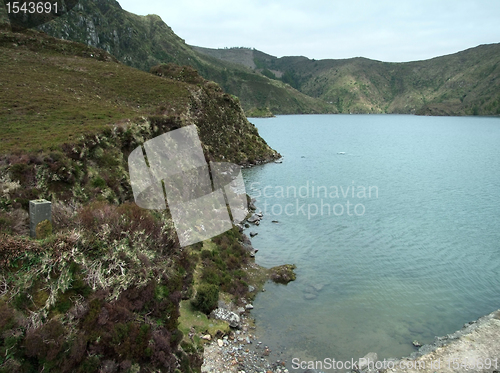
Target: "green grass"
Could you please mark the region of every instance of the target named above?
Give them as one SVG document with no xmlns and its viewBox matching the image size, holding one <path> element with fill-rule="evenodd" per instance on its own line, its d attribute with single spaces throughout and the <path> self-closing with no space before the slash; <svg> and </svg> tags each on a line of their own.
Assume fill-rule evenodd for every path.
<svg viewBox="0 0 500 373">
<path fill-rule="evenodd" d="M 205 333 L 214 336 L 219 330 L 225 334 L 228 333 L 230 329 L 228 323 L 220 320 L 216 320 L 208 319 L 207 315 L 195 309 L 194 308 L 189 300 L 180 301 L 180 307 L 179 328 L 183 333 L 185 341 L 189 341 L 188 337 L 191 327 L 195 329 L 199 333 Z"/>
<path fill-rule="evenodd" d="M 65 142 L 74 142 L 80 135 L 97 132 L 108 126 L 125 120 L 174 109 L 186 105 L 189 93 L 184 83 L 171 81 L 119 64 L 103 52 L 80 44 L 58 41 L 42 34 L 31 32 L 16 34 L 3 30 L 0 34 L 0 128 L 2 135 L 0 153 L 32 151 L 57 148 Z"/>
</svg>

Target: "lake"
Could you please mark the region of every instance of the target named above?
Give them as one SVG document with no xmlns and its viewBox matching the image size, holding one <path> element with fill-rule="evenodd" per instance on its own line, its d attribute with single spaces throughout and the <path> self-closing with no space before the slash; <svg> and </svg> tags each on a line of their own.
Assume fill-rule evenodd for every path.
<svg viewBox="0 0 500 373">
<path fill-rule="evenodd" d="M 469 322 L 500 307 L 500 119 L 483 117 L 423 117 L 407 115 L 293 115 L 249 120 L 257 126 L 261 136 L 284 157 L 282 165 L 273 163 L 243 170 L 247 193 L 257 200 L 256 207 L 265 214 L 261 224 L 244 231 L 259 233 L 251 241 L 257 250 L 256 263 L 269 267 L 289 263 L 297 264 L 297 280 L 285 286 L 268 283 L 265 291 L 257 296 L 252 313 L 256 320 L 259 338 L 273 349 L 284 351 L 290 367 L 290 358 L 305 360 L 331 358 L 341 361 L 360 358 L 369 352 L 376 352 L 380 359 L 407 356 L 415 350 L 411 342 L 431 343 L 434 337 L 454 332 Z"/>
</svg>

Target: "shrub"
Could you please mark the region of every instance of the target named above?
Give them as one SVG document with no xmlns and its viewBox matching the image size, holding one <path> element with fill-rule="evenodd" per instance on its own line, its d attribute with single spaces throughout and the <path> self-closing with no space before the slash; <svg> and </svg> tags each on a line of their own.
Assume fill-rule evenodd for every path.
<svg viewBox="0 0 500 373">
<path fill-rule="evenodd" d="M 36 238 L 39 239 L 44 239 L 48 237 L 52 234 L 52 225 L 50 221 L 48 220 L 44 220 L 37 224 L 36 229 Z"/>
<path fill-rule="evenodd" d="M 13 327 L 14 323 L 14 313 L 12 309 L 2 300 L 0 300 L 0 333 L 3 333 L 4 331 L 9 329 Z"/>
<path fill-rule="evenodd" d="M 81 208 L 78 212 L 75 221 L 80 227 L 84 228 L 86 232 L 103 232 L 100 236 L 93 235 L 89 235 L 88 239 L 89 247 L 96 251 L 109 246 L 107 243 L 112 243 L 128 236 L 130 248 L 135 245 L 164 254 L 171 251 L 175 248 L 175 238 L 170 229 L 163 228 L 163 222 L 159 214 L 155 214 L 132 203 L 127 203 L 117 206 L 108 203 L 104 201 L 98 201 L 89 204 Z M 103 227 L 107 228 L 104 234 Z"/>
<path fill-rule="evenodd" d="M 29 235 L 29 216 L 28 212 L 22 209 L 17 209 L 10 212 L 10 216 L 12 220 L 12 233 L 19 235 Z"/>
<path fill-rule="evenodd" d="M 73 202 L 65 203 L 58 201 L 52 201 L 52 217 L 53 227 L 57 229 L 61 230 L 65 228 L 71 228 L 75 226 L 74 218 L 76 215 L 77 205 Z"/>
<path fill-rule="evenodd" d="M 7 214 L 0 212 L 0 232 L 3 233 L 12 234 L 12 229 L 11 227 L 12 223 L 10 218 Z"/>
<path fill-rule="evenodd" d="M 92 185 L 93 187 L 102 189 L 106 187 L 106 181 L 102 178 L 98 176 L 96 176 L 92 181 Z"/>
<path fill-rule="evenodd" d="M 210 284 L 201 284 L 197 289 L 197 293 L 195 298 L 192 303 L 193 306 L 202 312 L 208 314 L 217 307 L 218 300 L 219 296 L 219 290 L 218 286 Z"/>
<path fill-rule="evenodd" d="M 215 285 L 219 285 L 221 280 L 219 275 L 219 271 L 211 265 L 207 265 L 203 270 L 202 275 L 201 277 L 204 282 Z"/>
</svg>

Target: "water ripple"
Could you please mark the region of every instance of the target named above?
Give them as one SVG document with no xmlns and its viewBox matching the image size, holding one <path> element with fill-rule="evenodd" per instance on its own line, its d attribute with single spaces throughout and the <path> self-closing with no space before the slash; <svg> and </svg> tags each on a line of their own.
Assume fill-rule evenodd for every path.
<svg viewBox="0 0 500 373">
<path fill-rule="evenodd" d="M 333 204 L 362 204 L 366 212 L 360 216 L 353 214 L 308 216 L 299 212 L 292 215 L 271 216 L 269 211 L 259 227 L 251 228 L 260 233 L 252 241 L 258 250 L 257 261 L 267 267 L 287 262 L 297 264 L 298 280 L 285 287 L 272 285 L 255 300 L 255 314 L 264 340 L 305 356 L 345 358 L 360 357 L 371 351 L 377 352 L 381 358 L 407 355 L 413 351 L 410 341 L 430 342 L 434 336 L 453 332 L 464 323 L 498 308 L 500 257 L 500 192 L 500 120 L 492 118 L 438 118 L 403 116 L 337 116 L 290 116 L 254 121 L 265 141 L 286 156 L 284 164 L 272 164 L 245 170 L 244 177 L 249 191 L 251 183 L 258 183 L 262 187 L 320 185 L 346 188 L 357 186 L 377 186 L 377 194 L 369 198 L 359 198 L 351 193 L 322 201 Z M 295 199 L 265 198 L 261 195 L 257 200 L 258 207 L 295 203 Z M 320 205 L 321 198 L 308 196 L 298 202 Z M 337 155 L 337 151 L 346 151 L 346 156 Z M 305 131 L 303 120 L 309 121 Z M 280 224 L 271 224 L 275 218 Z"/>
</svg>

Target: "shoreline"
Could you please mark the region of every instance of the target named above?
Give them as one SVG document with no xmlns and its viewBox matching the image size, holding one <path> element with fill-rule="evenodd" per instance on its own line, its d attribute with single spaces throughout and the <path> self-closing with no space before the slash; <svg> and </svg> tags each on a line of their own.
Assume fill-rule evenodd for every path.
<svg viewBox="0 0 500 373">
<path fill-rule="evenodd" d="M 445 336 L 436 337 L 432 343 L 424 345 L 411 355 L 394 361 L 395 368 L 379 369 L 372 369 L 358 370 L 363 373 L 386 372 L 417 373 L 432 373 L 438 370 L 443 373 L 448 372 L 500 372 L 500 309 L 465 324 L 460 330 Z"/>
<path fill-rule="evenodd" d="M 378 361 L 375 353 L 369 353 L 359 360 L 358 368 L 346 371 L 354 373 L 467 373 L 473 372 L 482 373 L 500 373 L 500 309 L 467 323 L 463 328 L 445 336 L 437 336 L 432 343 L 424 345 L 407 357 L 386 359 Z M 229 334 L 215 338 L 206 346 L 203 354 L 204 360 L 201 372 L 206 373 L 287 373 L 291 372 L 306 373 L 321 373 L 335 370 L 307 369 L 293 369 L 282 351 L 273 351 L 272 346 L 268 346 L 259 340 L 254 320 L 251 314 L 244 314 L 241 318 L 240 328 L 231 330 Z"/>
<path fill-rule="evenodd" d="M 391 372 L 410 373 L 436 373 L 461 372 L 500 373 L 500 308 L 473 321 L 464 324 L 462 328 L 444 336 L 436 336 L 433 342 L 420 346 L 418 350 L 405 357 L 386 359 L 378 362 L 376 353 L 369 353 L 364 357 L 371 365 L 362 364 L 359 360 L 358 368 L 347 371 L 358 373 L 387 373 Z M 262 372 L 271 373 L 287 373 L 291 372 L 306 373 L 320 373 L 324 370 L 308 369 L 293 369 L 285 351 L 275 351 L 258 339 L 258 334 L 254 319 L 251 313 L 252 306 L 242 315 L 240 328 L 232 330 L 229 334 L 212 342 L 205 348 L 202 372 L 207 373 L 258 373 Z M 259 251 L 254 249 L 248 237 L 244 233 L 246 250 Z M 260 271 L 270 271 L 254 262 L 249 266 Z M 263 288 L 268 279 L 255 292 L 252 301 Z M 334 371 L 330 369 L 323 372 Z"/>
<path fill-rule="evenodd" d="M 404 373 L 465 372 L 479 372 L 500 373 L 500 309 L 462 325 L 461 329 L 444 336 L 436 336 L 431 344 L 420 345 L 416 340 L 414 344 L 418 349 L 405 357 L 397 357 L 377 361 L 377 354 L 372 352 L 364 356 L 365 361 L 371 361 L 371 365 L 362 364 L 360 360 L 357 367 L 346 372 L 369 373 L 399 372 Z M 284 351 L 273 352 L 273 358 L 269 357 L 271 349 L 258 340 L 256 326 L 251 314 L 247 314 L 246 318 L 251 321 L 251 326 L 247 325 L 243 335 L 247 342 L 239 345 L 237 340 L 226 338 L 222 347 L 212 342 L 207 349 L 210 359 L 232 363 L 240 369 L 220 365 L 219 370 L 201 370 L 205 372 L 276 372 L 320 373 L 324 370 L 308 369 L 295 369 L 288 360 Z M 250 230 L 252 226 L 258 226 L 263 212 L 257 213 L 254 207 L 252 216 L 241 223 L 241 231 Z M 245 234 L 247 245 L 254 253 L 258 251 L 254 249 L 248 238 Z M 250 202 L 254 206 L 255 199 Z M 339 371 L 330 369 L 325 371 Z"/>
<path fill-rule="evenodd" d="M 271 281 L 283 284 L 295 280 L 294 265 L 283 265 L 271 268 L 265 268 L 255 262 L 255 256 L 258 250 L 254 248 L 251 241 L 252 233 L 245 234 L 246 230 L 250 231 L 252 226 L 258 226 L 263 216 L 262 212 L 257 213 L 254 205 L 255 199 L 250 199 L 249 204 L 249 213 L 246 219 L 237 225 L 242 235 L 242 247 L 249 252 L 253 260 L 243 269 L 252 280 L 249 284 L 249 290 L 243 301 L 245 307 L 238 307 L 232 302 L 219 301 L 218 307 L 215 311 L 226 315 L 230 314 L 239 316 L 238 322 L 232 325 L 228 333 L 219 333 L 207 340 L 210 336 L 202 337 L 208 341 L 204 348 L 201 372 L 206 373 L 258 373 L 262 372 L 271 373 L 289 373 L 287 366 L 287 361 L 279 358 L 283 353 L 268 346 L 258 339 L 255 320 L 251 314 L 253 307 L 252 303 L 258 293 L 265 291 L 265 285 Z M 213 312 L 209 318 L 219 319 Z"/>
<path fill-rule="evenodd" d="M 287 373 L 291 372 L 286 368 L 287 362 L 279 357 L 284 352 L 274 350 L 273 346 L 268 346 L 258 338 L 255 320 L 251 312 L 253 308 L 253 301 L 259 292 L 265 292 L 265 285 L 271 281 L 271 274 L 276 273 L 271 269 L 265 268 L 252 261 L 244 270 L 249 274 L 253 281 L 249 287 L 249 291 L 243 301 L 245 307 L 237 307 L 233 302 L 227 303 L 220 301 L 215 312 L 224 315 L 222 319 L 231 320 L 231 316 L 226 315 L 238 315 L 238 322 L 232 325 L 229 320 L 230 328 L 228 333 L 218 332 L 213 336 L 200 336 L 207 341 L 204 348 L 201 373 Z M 251 244 L 250 239 L 243 233 L 244 240 L 243 244 L 246 250 L 250 251 L 254 257 L 256 251 Z M 220 318 L 211 313 L 210 319 L 216 320 Z M 280 268 L 288 266 L 283 265 L 275 268 Z"/>
<path fill-rule="evenodd" d="M 252 315 L 242 315 L 239 329 L 233 329 L 227 334 L 219 338 L 215 338 L 204 348 L 203 359 L 203 364 L 201 368 L 201 373 L 258 373 L 262 372 L 271 373 L 289 373 L 284 360 L 271 358 L 282 354 L 279 352 L 275 352 L 268 346 L 258 339 L 256 335 L 256 328 Z"/>
<path fill-rule="evenodd" d="M 255 118 L 260 119 L 274 118 L 278 116 L 295 116 L 302 115 L 300 116 L 313 115 L 373 115 L 398 115 L 402 116 L 406 115 L 422 117 L 456 117 L 454 118 L 463 117 L 476 117 L 499 118 L 500 114 L 480 115 L 451 115 L 446 114 L 440 115 L 425 114 L 407 113 L 389 113 L 381 112 L 379 113 L 304 113 L 282 114 L 274 114 L 271 116 L 246 116 L 247 120 Z"/>
</svg>

